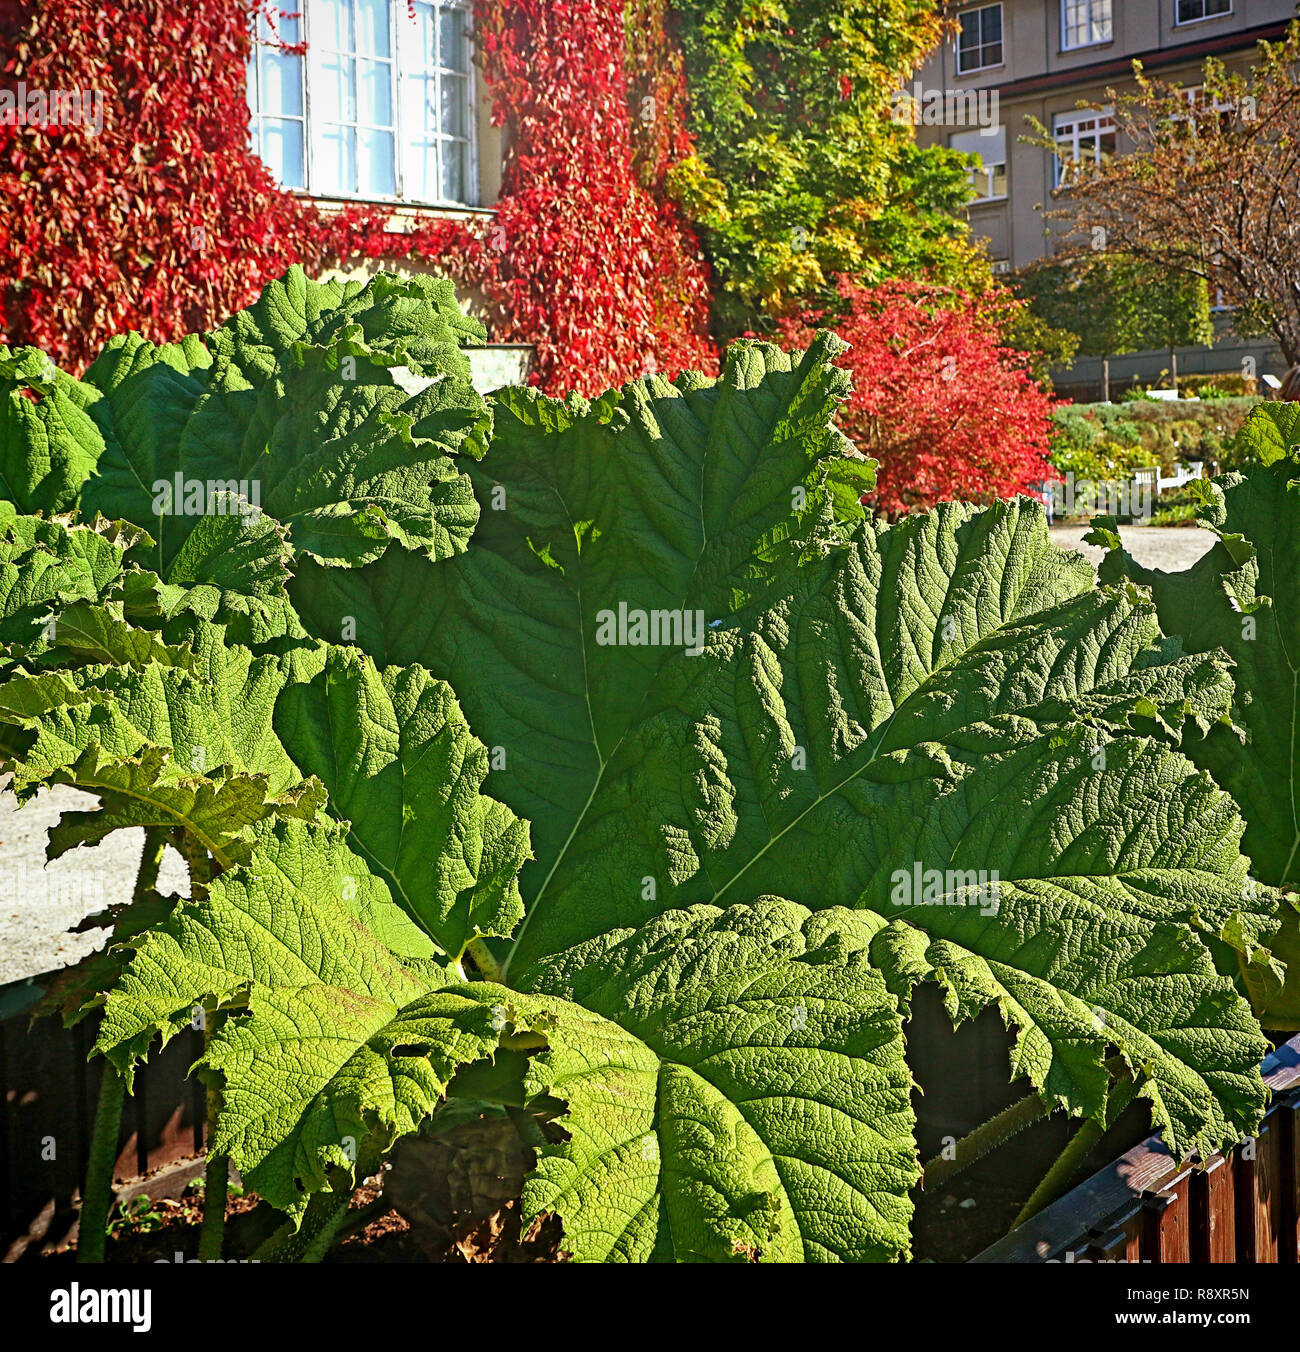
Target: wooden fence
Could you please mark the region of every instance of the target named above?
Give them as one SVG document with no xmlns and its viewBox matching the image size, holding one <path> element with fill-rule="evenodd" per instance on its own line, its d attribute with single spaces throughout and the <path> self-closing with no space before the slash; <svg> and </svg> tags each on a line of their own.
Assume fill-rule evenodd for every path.
<svg viewBox="0 0 1300 1352">
<path fill-rule="evenodd" d="M 1267 1056 L 1261 1070 L 1275 1097 L 1257 1136 L 1203 1164 L 1176 1161 L 1153 1134 L 1010 1234 L 979 1254 L 973 1262 L 1297 1263 L 1300 1258 L 1300 1039 L 1300 1035 Z"/>
<path fill-rule="evenodd" d="M 30 1007 L 42 993 L 44 978 L 0 988 L 0 1256 L 28 1243 L 60 1238 L 76 1220 L 75 1199 L 84 1178 L 101 1069 L 100 1059 L 87 1061 L 99 1020 L 91 1016 L 69 1031 L 50 1017 L 29 1025 Z M 135 1092 L 126 1099 L 114 1178 L 125 1181 L 202 1150 L 204 1114 L 202 1085 L 184 1077 L 202 1050 L 202 1034 L 186 1030 L 136 1071 Z"/>
</svg>

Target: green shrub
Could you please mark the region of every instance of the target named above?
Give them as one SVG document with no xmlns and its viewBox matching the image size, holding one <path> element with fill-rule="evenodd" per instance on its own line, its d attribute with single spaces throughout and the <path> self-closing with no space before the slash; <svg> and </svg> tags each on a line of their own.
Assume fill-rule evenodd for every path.
<svg viewBox="0 0 1300 1352">
<path fill-rule="evenodd" d="M 1074 404 L 1057 409 L 1053 416 L 1056 427 L 1051 450 L 1052 463 L 1063 473 L 1072 470 L 1079 477 L 1103 479 L 1140 466 L 1158 465 L 1168 474 L 1179 461 L 1204 461 L 1207 473 L 1241 466 L 1234 441 L 1252 408 L 1262 401 L 1255 397 L 1221 397 L 1206 401 L 1134 399 L 1121 404 Z"/>
</svg>

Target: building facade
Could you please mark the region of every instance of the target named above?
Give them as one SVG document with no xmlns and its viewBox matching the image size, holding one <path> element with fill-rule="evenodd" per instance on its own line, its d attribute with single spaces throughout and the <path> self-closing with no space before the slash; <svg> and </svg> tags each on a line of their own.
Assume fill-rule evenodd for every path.
<svg viewBox="0 0 1300 1352">
<path fill-rule="evenodd" d="M 492 216 L 501 189 L 504 153 L 501 129 L 491 124 L 489 97 L 479 65 L 472 60 L 472 0 L 301 0 L 285 14 L 261 9 L 248 71 L 251 142 L 281 188 L 309 198 L 326 213 L 354 204 L 391 208 L 386 228 L 406 234 L 425 217 Z M 492 344 L 469 353 L 477 384 L 486 390 L 523 381 L 530 367 L 532 348 L 517 344 Z M 345 280 L 363 278 L 381 268 L 402 272 L 433 270 L 427 263 L 382 258 L 358 261 L 323 274 Z M 480 311 L 482 298 L 470 288 L 459 297 L 469 310 Z"/>
<path fill-rule="evenodd" d="M 471 58 L 470 0 L 302 0 L 295 11 L 272 19 L 262 10 L 248 80 L 253 146 L 282 187 L 324 202 L 363 202 L 450 212 L 489 210 L 500 189 L 502 158 L 499 129 L 492 127 L 481 74 Z"/>
<path fill-rule="evenodd" d="M 1258 41 L 1279 39 L 1296 12 L 1295 0 L 971 0 L 952 11 L 959 31 L 933 53 L 916 78 L 915 95 L 946 101 L 948 117 L 917 120 L 920 144 L 942 144 L 980 156 L 981 167 L 972 173 L 973 199 L 968 212 L 972 232 L 986 242 L 996 272 L 1016 269 L 1052 252 L 1051 225 L 1043 215 L 1067 161 L 1124 152 L 1111 116 L 1079 104 L 1104 104 L 1107 90 L 1133 87 L 1132 61 L 1140 60 L 1146 73 L 1169 82 L 1196 86 L 1204 59 L 1215 56 L 1231 69 L 1251 65 Z M 1236 369 L 1245 353 L 1254 353 L 1262 371 L 1277 368 L 1281 355 L 1267 345 L 1237 343 L 1225 334 L 1213 349 L 1189 349 L 1179 368 L 1189 373 Z M 1161 354 L 1139 354 L 1124 363 L 1143 379 L 1159 375 Z M 1035 120 L 1048 130 L 1058 148 L 1056 153 L 1030 142 Z M 1085 384 L 1091 371 L 1085 359 L 1072 374 Z"/>
</svg>

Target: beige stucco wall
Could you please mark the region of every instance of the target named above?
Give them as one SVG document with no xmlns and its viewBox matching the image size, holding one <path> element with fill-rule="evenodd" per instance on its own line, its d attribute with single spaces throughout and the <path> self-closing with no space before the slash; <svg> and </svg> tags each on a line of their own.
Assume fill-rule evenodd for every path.
<svg viewBox="0 0 1300 1352">
<path fill-rule="evenodd" d="M 1000 123 L 1007 129 L 1007 199 L 970 208 L 970 224 L 976 236 L 987 240 L 990 256 L 1018 268 L 1050 251 L 1042 209 L 1051 196 L 1051 155 L 1045 148 L 1025 143 L 1024 137 L 1034 135 L 1031 117 L 1050 129 L 1055 115 L 1104 98 L 1106 89 L 1132 87 L 1130 62 L 1136 57 L 1160 56 L 1219 39 L 1230 39 L 1236 51 L 1218 55 L 1232 68 L 1250 64 L 1258 29 L 1283 23 L 1295 16 L 1293 0 L 1236 0 L 1231 14 L 1181 26 L 1174 25 L 1176 0 L 1113 0 L 1113 40 L 1068 52 L 1060 50 L 1061 8 L 1059 0 L 1003 0 L 1003 64 L 963 76 L 957 74 L 955 48 L 951 40 L 938 47 L 915 77 L 923 89 L 998 91 Z M 1182 83 L 1198 83 L 1203 54 L 1155 70 L 1160 78 Z M 920 144 L 946 144 L 955 127 L 917 126 Z M 1021 83 L 1075 74 L 1048 89 L 1018 90 Z M 1120 69 L 1099 74 L 1098 68 L 1118 63 Z M 977 1 L 961 8 L 981 8 Z"/>
</svg>

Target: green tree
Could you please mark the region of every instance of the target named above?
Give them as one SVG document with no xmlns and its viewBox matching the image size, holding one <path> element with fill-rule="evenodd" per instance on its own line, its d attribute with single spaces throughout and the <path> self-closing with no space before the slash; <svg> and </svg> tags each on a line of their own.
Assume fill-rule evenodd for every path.
<svg viewBox="0 0 1300 1352">
<path fill-rule="evenodd" d="M 928 271 L 939 282 L 984 287 L 989 271 L 962 218 L 969 198 L 969 157 L 940 147 L 919 148 L 910 121 L 897 117 L 894 97 L 941 35 L 941 20 L 930 0 L 679 0 L 678 9 L 690 96 L 690 126 L 697 152 L 674 170 L 671 190 L 699 228 L 722 289 L 715 303 L 715 328 L 722 337 L 747 329 L 769 329 L 772 316 L 834 300 L 838 273 L 866 283 Z"/>
<path fill-rule="evenodd" d="M 1053 388 L 1051 371 L 1070 366 L 1078 351 L 1080 338 L 1068 329 L 1053 326 L 1027 305 L 1016 312 L 1006 329 L 1006 344 L 1028 355 L 1030 373 L 1035 381 L 1050 394 Z"/>
<path fill-rule="evenodd" d="M 1014 291 L 1029 304 L 1029 313 L 1049 331 L 1074 335 L 1078 354 L 1102 358 L 1102 398 L 1109 402 L 1109 358 L 1124 354 L 1161 348 L 1170 350 L 1174 381 L 1177 377 L 1175 347 L 1208 342 L 1212 335 L 1207 288 L 1202 278 L 1161 270 L 1143 261 L 1106 251 L 1096 251 L 1063 260 L 1048 260 L 1021 270 L 1014 280 Z"/>
<path fill-rule="evenodd" d="M 1169 351 L 1171 384 L 1176 388 L 1178 380 L 1177 347 L 1206 344 L 1213 340 L 1213 325 L 1210 315 L 1209 290 L 1204 278 L 1185 274 L 1169 274 L 1146 263 L 1139 266 L 1143 277 L 1147 346 L 1164 348 Z"/>
</svg>

